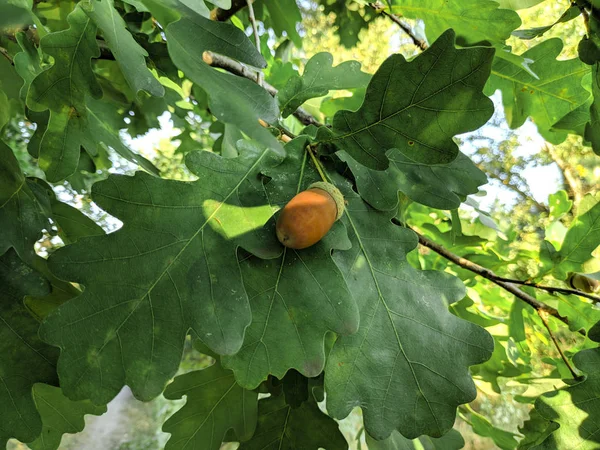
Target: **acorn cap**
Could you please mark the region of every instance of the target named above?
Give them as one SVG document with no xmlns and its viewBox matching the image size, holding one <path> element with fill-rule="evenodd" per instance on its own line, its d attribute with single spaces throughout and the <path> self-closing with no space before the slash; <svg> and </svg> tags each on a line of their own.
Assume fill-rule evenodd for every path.
<svg viewBox="0 0 600 450">
<path fill-rule="evenodd" d="M 330 183 L 326 182 L 320 181 L 311 184 L 307 189 L 319 189 L 324 191 L 328 193 L 332 197 L 336 204 L 337 208 L 337 213 L 336 220 L 339 220 L 342 216 L 344 212 L 345 207 L 345 203 L 343 195 L 336 186 Z"/>
</svg>

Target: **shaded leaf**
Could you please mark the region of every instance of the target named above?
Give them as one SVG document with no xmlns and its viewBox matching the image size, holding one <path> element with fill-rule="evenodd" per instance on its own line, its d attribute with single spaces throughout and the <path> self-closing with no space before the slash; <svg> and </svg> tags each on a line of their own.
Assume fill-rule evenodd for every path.
<svg viewBox="0 0 600 450">
<path fill-rule="evenodd" d="M 366 432 L 377 439 L 386 439 L 395 428 L 411 440 L 423 434 L 439 438 L 453 426 L 457 406 L 475 399 L 476 391 L 467 367 L 483 362 L 491 356 L 493 345 L 490 335 L 482 329 L 451 314 L 448 310 L 448 305 L 464 297 L 464 288 L 460 280 L 444 273 L 414 270 L 406 260 L 406 254 L 417 246 L 417 237 L 409 230 L 393 225 L 389 213 L 378 213 L 354 196 L 347 195 L 348 204 L 345 221 L 351 234 L 352 250 L 335 254 L 334 259 L 344 274 L 352 293 L 359 302 L 361 320 L 359 330 L 355 335 L 338 337 L 327 362 L 325 382 L 328 412 L 335 418 L 342 418 L 348 415 L 354 406 L 362 407 Z"/>
<path fill-rule="evenodd" d="M 488 77 L 493 53 L 492 49 L 482 47 L 458 50 L 454 46 L 454 34 L 450 29 L 427 50 L 408 63 L 402 55 L 393 55 L 386 60 L 374 75 L 367 89 L 366 97 L 362 107 L 357 112 L 339 111 L 333 119 L 333 132 L 325 128 L 319 130 L 318 139 L 346 151 L 359 163 L 373 169 L 383 170 L 389 166 L 385 152 L 393 147 L 412 160 L 421 163 L 430 164 L 451 162 L 458 154 L 458 147 L 452 138 L 457 134 L 473 130 L 484 124 L 493 113 L 493 103 L 481 91 Z"/>
<path fill-rule="evenodd" d="M 51 110 L 48 127 L 42 139 L 39 155 L 39 165 L 46 172 L 48 180 L 54 182 L 62 180 L 75 172 L 79 158 L 79 150 L 86 125 L 85 118 L 86 112 L 85 99 L 86 95 L 98 98 L 103 94 L 92 70 L 91 59 L 99 56 L 99 49 L 96 40 L 96 28 L 80 7 L 76 7 L 67 18 L 70 27 L 66 30 L 48 34 L 41 39 L 40 46 L 43 52 L 55 58 L 52 67 L 38 74 L 31 83 L 27 97 L 27 105 L 34 111 L 40 112 L 47 109 Z"/>
<path fill-rule="evenodd" d="M 0 377 L 3 387 L 0 391 L 0 444 L 13 437 L 23 442 L 30 442 L 36 439 L 42 430 L 42 424 L 33 399 L 31 390 L 34 384 L 40 382 L 54 384 L 58 382 L 55 364 L 58 353 L 57 349 L 43 343 L 38 336 L 39 323 L 32 317 L 23 305 L 24 295 L 46 295 L 49 291 L 48 283 L 41 275 L 23 263 L 14 250 L 10 249 L 0 257 L 0 355 Z"/>
<path fill-rule="evenodd" d="M 16 54 L 13 61 L 14 63 L 15 69 L 21 78 L 23 78 L 24 83 L 20 91 L 20 97 L 24 103 L 27 97 L 28 91 L 32 81 L 42 72 L 40 51 L 28 38 L 24 32 L 20 32 L 16 34 L 17 40 L 22 50 L 23 51 Z"/>
<path fill-rule="evenodd" d="M 540 130 L 547 130 L 562 118 L 585 102 L 589 97 L 589 93 L 582 85 L 582 79 L 591 69 L 578 59 L 556 61 L 556 57 L 560 54 L 563 47 L 562 39 L 555 38 L 544 41 L 527 51 L 521 56 L 534 60 L 530 67 L 538 76 L 539 80 L 535 78 L 525 70 L 505 61 L 496 59 L 492 67 L 492 74 L 486 88 L 490 93 L 497 89 L 501 90 L 508 123 L 511 128 L 519 128 L 524 122 L 530 116 Z"/>
<path fill-rule="evenodd" d="M 232 57 L 250 65 L 261 67 L 265 65 L 264 60 L 242 31 L 230 24 L 211 21 L 196 15 L 193 19 L 183 18 L 169 25 L 166 31 L 169 52 L 174 63 L 195 83 L 202 87 L 208 93 L 210 109 L 217 119 L 223 122 L 233 124 L 250 137 L 265 145 L 283 154 L 282 146 L 273 135 L 259 124 L 259 118 L 270 124 L 278 120 L 279 112 L 276 101 L 264 89 L 248 79 L 217 71 L 204 62 L 203 53 L 210 50 Z M 193 46 L 188 44 L 194 42 Z"/>
<path fill-rule="evenodd" d="M 97 153 L 97 147 L 101 142 L 106 146 L 111 148 L 124 158 L 138 165 L 149 172 L 158 175 L 160 171 L 149 160 L 140 155 L 135 153 L 127 146 L 123 142 L 119 135 L 119 130 L 125 125 L 122 120 L 122 116 L 115 110 L 115 105 L 104 101 L 88 99 L 88 131 L 84 138 L 83 144 L 88 152 L 92 153 Z"/>
<path fill-rule="evenodd" d="M 190 328 L 213 350 L 221 354 L 235 353 L 241 346 L 245 328 L 250 323 L 251 317 L 236 255 L 236 248 L 239 243 L 261 255 L 279 254 L 281 250 L 273 235 L 260 235 L 262 226 L 273 213 L 266 201 L 258 176 L 258 166 L 269 150 L 258 151 L 248 148 L 236 159 L 225 159 L 208 152 L 193 152 L 187 156 L 187 165 L 200 179 L 192 183 L 164 180 L 139 172 L 133 177 L 113 175 L 93 186 L 92 199 L 101 207 L 124 222 L 123 228 L 110 235 L 79 239 L 76 243 L 58 250 L 50 257 L 50 267 L 58 277 L 74 281 L 86 287 L 83 294 L 63 305 L 46 319 L 41 332 L 45 339 L 62 349 L 59 366 L 63 391 L 72 399 L 90 398 L 97 404 L 107 403 L 127 383 L 138 398 L 146 400 L 157 396 L 177 369 L 181 357 L 185 335 Z"/>
<path fill-rule="evenodd" d="M 164 394 L 167 399 L 175 400 L 187 397 L 186 404 L 163 424 L 163 431 L 172 434 L 164 449 L 171 450 L 193 448 L 208 450 L 218 450 L 228 430 L 233 429 L 238 439 L 247 440 L 253 435 L 256 426 L 258 393 L 243 389 L 237 384 L 231 371 L 223 369 L 218 362 L 210 367 L 199 371 L 195 371 L 179 376 L 168 386 Z"/>
<path fill-rule="evenodd" d="M 302 76 L 295 75 L 288 79 L 286 84 L 279 91 L 277 97 L 283 116 L 287 117 L 291 114 L 307 100 L 326 95 L 330 90 L 349 89 L 365 87 L 369 82 L 371 76 L 361 71 L 361 64 L 356 61 L 348 61 L 333 67 L 333 58 L 331 54 L 326 52 L 316 53 L 307 63 Z"/>
<path fill-rule="evenodd" d="M 41 236 L 42 229 L 50 227 L 43 208 L 38 199 L 32 191 L 29 184 L 26 180 L 12 151 L 4 142 L 0 140 L 0 231 L 0 255 L 6 252 L 11 246 L 23 260 L 28 261 L 33 253 L 33 245 Z"/>
<path fill-rule="evenodd" d="M 338 427 L 337 423 L 321 411 L 315 401 L 304 402 L 299 408 L 293 408 L 286 404 L 284 396 L 277 396 L 261 400 L 258 405 L 258 423 L 255 434 L 249 441 L 241 443 L 239 450 L 317 450 L 321 448 L 328 450 L 347 450 L 348 445 Z"/>
<path fill-rule="evenodd" d="M 370 435 L 366 434 L 366 442 L 369 450 L 458 450 L 464 448 L 465 442 L 460 433 L 456 429 L 452 429 L 441 438 L 432 438 L 428 436 L 422 436 L 414 440 L 407 439 L 397 431 L 392 432 L 391 436 L 385 440 L 379 441 L 373 439 Z"/>
<path fill-rule="evenodd" d="M 386 153 L 391 165 L 384 171 L 371 170 L 357 163 L 348 154 L 340 153 L 340 158 L 348 164 L 356 180 L 358 190 L 362 198 L 378 210 L 390 210 L 398 205 L 398 191 L 403 193 L 412 200 L 434 208 L 443 209 L 456 209 L 466 199 L 467 195 L 477 193 L 479 187 L 487 183 L 487 176 L 466 156 L 460 152 L 455 160 L 446 164 L 437 164 L 429 165 L 416 162 L 405 156 L 395 149 L 391 149 Z"/>
<path fill-rule="evenodd" d="M 302 40 L 296 29 L 296 24 L 302 22 L 302 16 L 295 0 L 263 0 L 266 6 L 272 19 L 271 23 L 275 32 L 278 36 L 282 36 L 284 30 L 297 48 L 302 48 Z"/>
<path fill-rule="evenodd" d="M 324 340 L 326 333 L 332 331 L 343 335 L 355 332 L 358 326 L 358 310 L 352 294 L 348 288 L 342 274 L 331 257 L 331 249 L 349 249 L 349 244 L 345 228 L 338 221 L 324 239 L 311 247 L 302 250 L 284 249 L 280 257 L 266 261 L 252 256 L 241 255 L 240 265 L 252 312 L 252 323 L 247 330 L 242 348 L 235 355 L 222 357 L 224 366 L 233 370 L 239 383 L 246 388 L 256 388 L 270 373 L 281 380 L 291 367 L 307 377 L 314 377 L 323 370 L 326 358 Z M 286 146 L 287 157 L 279 166 L 264 168 L 262 172 L 272 178 L 265 188 L 269 202 L 274 208 L 283 206 L 300 191 L 319 179 L 315 169 L 309 166 L 307 152 L 303 151 L 307 142 L 305 137 L 299 137 Z"/>
<path fill-rule="evenodd" d="M 126 29 L 126 24 L 114 7 L 114 0 L 85 0 L 81 4 L 84 11 L 102 31 L 103 35 L 128 83 L 135 93 L 143 90 L 155 96 L 162 97 L 165 92 L 164 88 L 147 67 L 145 59 L 149 54 L 133 39 L 131 33 Z"/>
<path fill-rule="evenodd" d="M 70 400 L 63 395 L 60 388 L 39 383 L 34 385 L 33 390 L 33 397 L 42 421 L 42 434 L 35 440 L 27 445 L 33 450 L 55 450 L 59 448 L 60 442 L 64 433 L 76 433 L 82 431 L 85 425 L 84 418 L 86 414 L 100 415 L 105 413 L 107 410 L 106 406 L 98 406 L 93 404 L 88 400 L 76 402 Z"/>
</svg>

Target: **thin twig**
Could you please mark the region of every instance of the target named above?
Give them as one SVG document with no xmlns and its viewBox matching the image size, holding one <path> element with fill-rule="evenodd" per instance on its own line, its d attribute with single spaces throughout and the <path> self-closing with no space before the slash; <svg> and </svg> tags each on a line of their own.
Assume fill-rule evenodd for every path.
<svg viewBox="0 0 600 450">
<path fill-rule="evenodd" d="M 420 244 L 434 251 L 442 256 L 458 265 L 491 281 L 514 295 L 519 299 L 528 304 L 536 310 L 546 313 L 547 315 L 552 316 L 566 324 L 569 325 L 569 319 L 561 315 L 558 310 L 538 300 L 520 289 L 510 282 L 504 281 L 491 270 L 470 261 L 451 252 L 445 248 L 415 231 L 418 237 Z M 585 331 L 579 330 L 580 334 L 585 335 Z"/>
<path fill-rule="evenodd" d="M 428 48 L 428 44 L 423 40 L 417 37 L 414 31 L 410 25 L 403 21 L 396 15 L 385 11 L 385 7 L 378 2 L 373 2 L 368 4 L 376 11 L 380 12 L 384 15 L 389 18 L 401 28 L 411 39 L 415 45 L 423 51 Z"/>
<path fill-rule="evenodd" d="M 6 48 L 2 47 L 0 47 L 0 54 L 1 54 L 9 61 L 11 65 L 14 65 L 13 59 L 12 57 Z"/>
<path fill-rule="evenodd" d="M 547 319 L 548 315 L 545 311 L 536 310 L 551 338 L 561 357 L 575 380 L 581 380 L 583 377 L 577 373 L 577 372 L 571 364 L 561 348 L 557 339 L 552 331 L 550 327 Z"/>
<path fill-rule="evenodd" d="M 261 53 L 261 48 L 260 37 L 258 31 L 253 5 L 252 7 L 253 0 L 246 0 L 248 8 L 249 13 L 249 17 L 252 27 L 256 45 L 258 52 Z M 262 87 L 263 84 L 263 73 L 259 70 L 257 73 L 257 84 Z"/>
<path fill-rule="evenodd" d="M 600 297 L 576 289 L 568 288 L 554 287 L 550 286 L 542 285 L 532 282 L 513 279 L 498 276 L 497 279 L 500 281 L 504 281 L 510 283 L 526 286 L 532 287 L 537 289 L 544 290 L 550 293 L 560 293 L 568 295 L 572 294 L 590 299 L 596 302 L 600 302 Z"/>
</svg>

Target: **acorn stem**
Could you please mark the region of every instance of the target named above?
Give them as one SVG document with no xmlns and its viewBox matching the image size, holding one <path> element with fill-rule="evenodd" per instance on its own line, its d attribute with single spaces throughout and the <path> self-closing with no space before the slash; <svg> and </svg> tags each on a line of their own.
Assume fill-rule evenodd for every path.
<svg viewBox="0 0 600 450">
<path fill-rule="evenodd" d="M 320 163 L 316 158 L 314 154 L 310 145 L 307 145 L 307 150 L 310 155 L 313 162 L 319 174 L 324 182 L 328 182 L 328 181 L 323 171 L 322 167 Z"/>
</svg>

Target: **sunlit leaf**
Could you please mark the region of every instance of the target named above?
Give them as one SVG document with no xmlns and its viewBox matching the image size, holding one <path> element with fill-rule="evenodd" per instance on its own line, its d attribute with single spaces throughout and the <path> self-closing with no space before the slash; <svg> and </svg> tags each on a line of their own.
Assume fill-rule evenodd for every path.
<svg viewBox="0 0 600 450">
<path fill-rule="evenodd" d="M 349 89 L 366 87 L 371 77 L 360 70 L 361 64 L 355 61 L 348 61 L 333 67 L 333 56 L 329 53 L 323 52 L 315 55 L 307 62 L 302 75 L 292 76 L 280 90 L 277 97 L 284 117 L 288 116 L 309 99 L 326 95 L 330 90 Z"/>
</svg>

